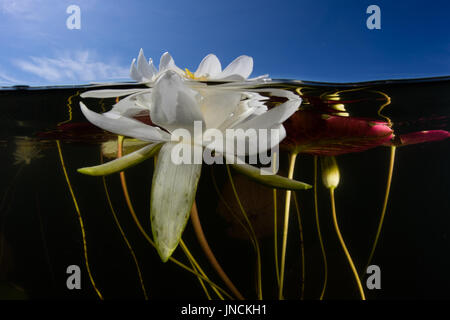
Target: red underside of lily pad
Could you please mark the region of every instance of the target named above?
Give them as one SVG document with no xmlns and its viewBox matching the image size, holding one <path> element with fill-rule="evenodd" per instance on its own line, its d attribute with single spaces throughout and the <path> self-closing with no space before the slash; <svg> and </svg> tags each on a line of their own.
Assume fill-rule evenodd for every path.
<svg viewBox="0 0 450 320">
<path fill-rule="evenodd" d="M 298 111 L 290 118 L 284 122 L 287 134 L 287 136 L 282 142 L 280 146 L 283 149 L 316 155 L 324 155 L 331 156 L 355 152 L 360 152 L 380 145 L 387 144 L 393 137 L 393 132 L 386 122 L 376 121 L 372 121 L 365 119 L 323 114 L 311 111 Z"/>
<path fill-rule="evenodd" d="M 280 147 L 285 150 L 294 151 L 316 155 L 334 156 L 347 153 L 360 152 L 379 146 L 403 146 L 420 143 L 442 140 L 450 137 L 450 132 L 443 130 L 429 130 L 403 134 L 394 138 L 393 131 L 386 122 L 368 120 L 360 118 L 336 116 L 310 111 L 299 111 L 283 123 L 288 136 L 281 142 Z M 116 135 L 102 130 L 87 122 L 80 123 L 68 123 L 59 125 L 56 130 L 40 133 L 36 136 L 42 139 L 58 139 L 71 142 L 78 142 L 99 143 L 115 139 Z M 148 114 L 137 117 L 136 119 L 150 125 L 154 125 L 151 121 Z"/>
<path fill-rule="evenodd" d="M 99 128 L 88 122 L 73 122 L 58 125 L 56 129 L 50 131 L 38 133 L 37 138 L 44 139 L 61 140 L 67 142 L 73 142 L 92 143 L 94 144 L 104 142 L 112 139 L 116 139 L 117 135 L 107 132 Z"/>
<path fill-rule="evenodd" d="M 450 137 L 450 133 L 445 130 L 428 130 L 424 131 L 421 131 L 403 134 L 397 137 L 391 142 L 387 143 L 387 145 L 403 146 L 427 142 L 437 141 L 446 139 Z"/>
</svg>

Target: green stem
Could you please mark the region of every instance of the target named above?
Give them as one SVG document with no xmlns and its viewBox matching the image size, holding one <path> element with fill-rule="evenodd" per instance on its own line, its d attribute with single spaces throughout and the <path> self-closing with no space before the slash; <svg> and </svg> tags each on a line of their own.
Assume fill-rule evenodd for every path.
<svg viewBox="0 0 450 320">
<path fill-rule="evenodd" d="M 296 210 L 299 227 L 300 244 L 301 256 L 301 266 L 302 264 L 301 271 L 302 269 L 301 278 L 301 298 L 299 299 L 303 300 L 304 298 L 305 278 L 305 271 L 306 273 L 305 266 L 305 254 L 304 245 L 303 230 L 301 217 L 299 207 L 298 201 L 295 193 L 294 196 L 294 202 Z"/>
<path fill-rule="evenodd" d="M 320 297 L 321 298 L 318 299 L 323 300 L 324 294 L 326 289 L 328 276 L 328 268 L 326 254 L 322 236 L 321 233 L 319 218 L 318 209 L 318 198 L 317 187 L 318 181 L 317 183 L 318 177 L 318 157 L 314 155 L 314 197 L 315 217 L 317 230 L 323 258 L 324 266 L 324 281 Z"/>
<path fill-rule="evenodd" d="M 279 287 L 280 283 L 279 261 L 278 256 L 278 226 L 277 219 L 278 221 L 277 202 L 277 191 L 274 187 L 273 192 L 274 212 L 274 254 L 276 278 L 278 287 Z"/>
<path fill-rule="evenodd" d="M 88 274 L 91 283 L 95 291 L 100 299 L 103 300 L 103 297 L 96 285 L 90 269 L 88 258 L 86 235 L 83 221 L 79 207 L 73 190 L 70 182 L 66 167 L 65 165 L 59 140 L 56 141 L 60 160 L 61 166 L 62 167 L 66 182 L 70 192 L 77 214 L 81 230 L 84 256 L 85 264 Z"/>
<path fill-rule="evenodd" d="M 291 190 L 287 190 L 286 193 L 285 212 L 282 246 L 281 258 L 280 275 L 280 282 L 278 298 L 281 300 L 284 299 L 283 294 L 284 277 L 285 269 L 286 250 L 287 244 L 288 227 L 289 223 L 290 204 L 291 196 Z M 298 153 L 290 153 L 289 165 L 288 178 L 292 180 L 294 171 L 296 158 Z"/>
<path fill-rule="evenodd" d="M 257 275 L 258 299 L 261 300 L 263 299 L 262 292 L 262 276 L 261 255 L 260 250 L 259 243 L 251 223 L 238 195 L 229 167 L 229 165 L 226 165 L 228 175 L 233 192 L 239 207 L 242 213 L 250 231 L 254 245 L 257 257 Z"/>
<path fill-rule="evenodd" d="M 331 204 L 332 210 L 333 222 L 335 229 L 337 235 L 341 244 L 342 249 L 343 249 L 354 276 L 356 282 L 360 293 L 361 297 L 362 300 L 366 300 L 363 288 L 357 272 L 355 266 L 341 234 L 337 221 L 335 205 L 334 192 L 334 188 L 330 188 L 330 194 Z"/>
<path fill-rule="evenodd" d="M 395 146 L 391 146 L 390 153 L 390 160 L 388 172 L 388 179 L 387 179 L 385 195 L 381 216 L 377 231 L 373 245 L 367 262 L 366 266 L 362 271 L 364 275 L 373 258 L 375 251 L 381 232 L 384 220 L 387 207 L 392 179 L 393 174 L 393 170 L 395 158 L 395 154 L 396 148 Z"/>
<path fill-rule="evenodd" d="M 200 244 L 202 248 L 210 263 L 227 286 L 240 301 L 245 299 L 227 275 L 217 260 L 208 243 L 205 235 L 202 228 L 198 213 L 197 207 L 195 201 L 191 210 L 191 222 L 194 228 L 195 233 Z"/>
<path fill-rule="evenodd" d="M 135 264 L 137 271 L 142 291 L 143 291 L 144 299 L 148 301 L 148 297 L 147 292 L 145 287 L 141 270 L 135 253 L 130 243 L 127 238 L 123 229 L 121 226 L 114 209 L 109 193 L 106 182 L 105 176 L 102 176 L 102 179 L 107 200 L 109 206 L 114 219 L 115 223 L 118 228 L 120 233 L 126 244 Z"/>
</svg>

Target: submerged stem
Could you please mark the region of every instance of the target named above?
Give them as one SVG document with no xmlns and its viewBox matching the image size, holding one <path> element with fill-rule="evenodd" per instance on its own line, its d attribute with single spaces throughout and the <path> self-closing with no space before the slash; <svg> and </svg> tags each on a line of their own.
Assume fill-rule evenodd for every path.
<svg viewBox="0 0 450 320">
<path fill-rule="evenodd" d="M 278 207 L 277 200 L 277 189 L 273 187 L 273 193 L 274 215 L 274 251 L 275 269 L 277 284 L 279 288 L 280 282 L 280 273 L 279 268 L 278 249 L 278 210 L 277 205 Z M 278 155 L 274 154 L 274 162 L 273 166 L 275 175 L 275 168 L 277 168 L 279 164 L 275 162 L 277 160 L 277 156 Z"/>
<path fill-rule="evenodd" d="M 212 298 L 204 282 L 201 278 L 197 277 L 200 284 L 208 299 L 208 300 L 212 300 Z M 192 268 L 198 272 L 197 268 L 196 268 L 194 263 L 190 260 L 189 261 L 190 263 Z"/>
<path fill-rule="evenodd" d="M 278 297 L 280 300 L 284 299 L 283 294 L 284 277 L 285 267 L 287 240 L 289 220 L 290 206 L 291 194 L 291 190 L 287 190 L 286 193 L 285 209 L 284 222 L 283 234 L 282 247 L 281 257 L 280 276 L 280 281 Z M 292 180 L 294 171 L 296 158 L 298 153 L 290 153 L 289 164 L 288 178 Z"/>
<path fill-rule="evenodd" d="M 321 233 L 319 218 L 318 209 L 318 200 L 317 187 L 318 181 L 317 183 L 318 177 L 318 157 L 314 155 L 314 199 L 315 217 L 317 230 L 323 258 L 324 266 L 324 281 L 321 293 L 319 300 L 323 300 L 324 294 L 326 289 L 328 276 L 328 268 L 326 254 L 322 236 Z"/>
<path fill-rule="evenodd" d="M 328 190 L 330 190 L 330 194 L 331 206 L 332 210 L 333 222 L 335 229 L 337 235 L 341 244 L 342 249 L 343 249 L 349 264 L 351 268 L 360 293 L 361 297 L 362 300 L 366 300 L 365 297 L 364 291 L 359 277 L 352 259 L 346 246 L 343 238 L 340 231 L 337 221 L 335 205 L 334 192 L 334 187 L 332 187 Z"/>
<path fill-rule="evenodd" d="M 125 233 L 121 226 L 116 214 L 110 198 L 109 192 L 107 187 L 106 182 L 105 176 L 102 176 L 102 179 L 107 200 L 109 206 L 114 219 L 115 223 L 118 228 L 120 233 L 126 244 L 131 254 L 137 270 L 141 288 L 143 292 L 144 298 L 146 300 L 148 300 L 148 297 L 147 292 L 145 287 L 141 270 L 135 253 L 125 234 Z"/>
<path fill-rule="evenodd" d="M 365 268 L 362 271 L 363 275 L 365 273 L 373 258 L 375 251 L 379 238 L 383 224 L 384 219 L 387 207 L 392 179 L 393 174 L 393 170 L 395 158 L 395 154 L 396 148 L 395 146 L 391 146 L 390 151 L 390 159 L 388 173 L 388 179 L 387 179 L 385 195 L 381 216 L 374 242 Z"/>
<path fill-rule="evenodd" d="M 278 257 L 278 225 L 277 221 L 278 217 L 277 202 L 277 191 L 274 187 L 273 192 L 274 212 L 274 251 L 275 269 L 277 284 L 279 287 L 280 283 L 279 260 Z"/>
<path fill-rule="evenodd" d="M 239 224 L 245 231 L 250 238 L 252 239 L 252 236 L 250 231 L 248 227 L 244 223 L 237 215 L 229 205 L 225 199 L 224 198 L 217 184 L 217 183 L 213 170 L 212 166 L 211 168 L 211 176 L 214 187 L 216 192 L 220 199 L 220 200 L 228 211 L 236 220 Z M 253 240 L 252 244 L 256 250 Z"/>
<path fill-rule="evenodd" d="M 180 245 L 183 251 L 188 258 L 193 267 L 194 270 L 198 270 L 205 278 L 208 278 L 205 273 L 196 260 L 193 256 L 188 248 L 182 239 L 180 239 Z M 211 286 L 212 288 L 216 293 L 218 297 L 222 300 L 224 300 L 223 296 L 220 293 L 214 286 Z M 200 277 L 198 277 L 199 280 L 202 284 L 202 278 Z M 206 287 L 205 290 L 206 292 Z"/>
<path fill-rule="evenodd" d="M 56 141 L 60 160 L 61 165 L 66 181 L 68 187 L 75 207 L 80 225 L 82 236 L 85 264 L 88 274 L 91 283 L 95 291 L 101 300 L 103 300 L 103 296 L 96 286 L 96 285 L 89 267 L 87 248 L 86 236 L 83 221 L 79 207 L 73 191 L 65 165 L 59 140 Z"/>
<path fill-rule="evenodd" d="M 126 182 L 125 174 L 123 171 L 119 173 L 123 191 L 126 202 L 133 219 L 136 225 L 142 234 L 151 245 L 155 248 L 157 247 L 151 238 L 144 229 L 141 224 L 137 217 L 130 199 Z M 196 270 L 190 268 L 184 264 L 172 257 L 170 257 L 169 260 L 207 282 L 214 289 L 221 291 L 225 295 L 230 298 L 232 298 L 228 293 L 219 286 L 210 280 L 206 275 L 198 273 Z M 123 136 L 118 136 L 118 157 L 122 157 Z M 202 272 L 198 265 L 197 263 L 197 267 L 201 273 Z M 195 260 L 192 261 L 195 262 Z"/>
<path fill-rule="evenodd" d="M 246 222 L 251 233 L 251 238 L 253 242 L 255 249 L 257 257 L 257 277 L 258 297 L 259 301 L 263 299 L 262 292 L 262 275 L 261 256 L 259 244 L 258 240 L 254 231 L 253 227 L 243 206 L 238 195 L 231 173 L 228 165 L 226 165 L 228 175 L 233 192 L 239 207 L 243 215 Z"/>
<path fill-rule="evenodd" d="M 305 254 L 304 245 L 303 230 L 301 218 L 298 201 L 296 196 L 294 193 L 294 202 L 296 210 L 299 227 L 300 244 L 301 256 L 302 273 L 301 276 L 301 300 L 305 299 L 304 298 L 305 278 Z"/>
<path fill-rule="evenodd" d="M 245 299 L 229 278 L 217 260 L 208 243 L 205 235 L 202 228 L 199 217 L 197 207 L 195 201 L 191 210 L 191 221 L 195 231 L 198 240 L 205 254 L 213 267 L 226 285 L 240 301 Z"/>
</svg>

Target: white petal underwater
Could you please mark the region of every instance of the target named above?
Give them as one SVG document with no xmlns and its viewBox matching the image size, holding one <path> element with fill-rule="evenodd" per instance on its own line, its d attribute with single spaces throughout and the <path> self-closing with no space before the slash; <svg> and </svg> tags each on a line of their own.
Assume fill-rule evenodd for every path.
<svg viewBox="0 0 450 320">
<path fill-rule="evenodd" d="M 290 100 L 278 106 L 274 107 L 268 111 L 247 121 L 240 123 L 233 128 L 237 129 L 241 128 L 245 130 L 249 128 L 260 129 L 266 129 L 271 127 L 274 125 L 282 123 L 298 110 L 302 100 L 300 98 L 295 100 Z"/>
<path fill-rule="evenodd" d="M 138 93 L 129 96 L 119 101 L 118 103 L 114 104 L 112 109 L 108 113 L 115 113 L 127 117 L 131 118 L 139 115 L 143 113 L 147 113 L 148 115 L 149 110 L 149 106 L 138 102 L 139 97 L 146 95 Z"/>
<path fill-rule="evenodd" d="M 90 110 L 81 102 L 80 103 L 81 109 L 86 118 L 93 124 L 105 130 L 116 134 L 135 138 L 143 141 L 158 142 L 170 141 L 170 135 L 159 128 L 147 125 L 139 121 L 119 115 L 120 114 L 113 113 L 99 114 Z"/>
<path fill-rule="evenodd" d="M 203 98 L 200 103 L 200 107 L 205 123 L 207 129 L 212 128 L 219 128 L 226 120 L 230 118 L 237 108 L 241 98 L 241 93 L 239 92 L 226 91 L 212 88 L 208 88 L 202 89 L 197 89 Z"/>
<path fill-rule="evenodd" d="M 204 121 L 196 96 L 198 93 L 185 85 L 179 75 L 172 71 L 166 71 L 159 79 L 155 85 L 151 96 L 152 100 L 152 107 L 150 111 L 150 116 L 153 123 L 171 132 L 177 129 L 182 128 L 192 132 L 194 127 L 194 121 Z"/>
<path fill-rule="evenodd" d="M 120 97 L 133 94 L 148 91 L 152 89 L 142 88 L 138 88 L 140 89 L 111 89 L 93 90 L 84 92 L 80 94 L 81 99 L 82 98 L 113 98 Z"/>
<path fill-rule="evenodd" d="M 264 102 L 269 99 L 257 93 L 249 92 L 242 92 L 242 98 L 240 102 L 237 107 L 229 118 L 220 125 L 219 129 L 224 130 L 227 128 L 231 128 L 237 125 L 245 120 L 248 120 L 267 111 L 268 109 Z"/>
<path fill-rule="evenodd" d="M 240 157 L 248 156 L 252 156 L 266 152 L 272 149 L 282 141 L 286 136 L 286 132 L 284 126 L 281 124 L 275 124 L 266 128 L 267 132 L 249 130 L 255 132 L 255 136 L 250 132 L 246 133 L 245 128 L 240 132 L 236 130 L 234 134 L 217 138 L 213 143 L 204 142 L 204 146 L 213 149 L 223 155 L 233 156 L 236 155 Z M 274 130 L 274 135 L 272 138 L 272 130 Z"/>
</svg>

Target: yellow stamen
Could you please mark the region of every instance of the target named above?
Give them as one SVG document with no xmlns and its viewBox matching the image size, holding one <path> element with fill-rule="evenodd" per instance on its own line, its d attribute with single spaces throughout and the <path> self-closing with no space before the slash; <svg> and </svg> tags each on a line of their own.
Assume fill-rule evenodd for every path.
<svg viewBox="0 0 450 320">
<path fill-rule="evenodd" d="M 194 79 L 194 80 L 196 79 L 194 74 L 186 68 L 185 69 L 185 76 L 190 79 Z"/>
</svg>

